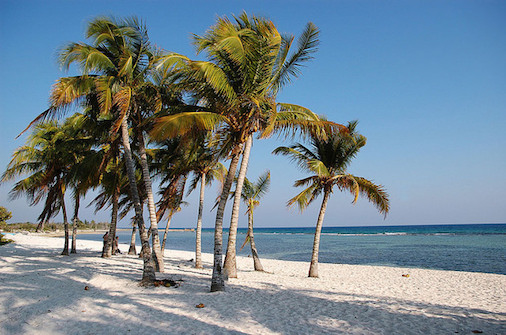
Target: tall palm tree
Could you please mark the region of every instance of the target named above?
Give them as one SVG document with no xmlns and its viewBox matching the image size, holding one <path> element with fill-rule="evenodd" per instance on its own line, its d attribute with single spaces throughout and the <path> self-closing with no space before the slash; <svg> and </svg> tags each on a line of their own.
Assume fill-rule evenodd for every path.
<svg viewBox="0 0 506 335">
<path fill-rule="evenodd" d="M 170 139 L 156 143 L 156 147 L 149 150 L 149 155 L 151 159 L 151 166 L 155 176 L 160 178 L 160 190 L 159 192 L 160 198 L 157 204 L 158 209 L 156 213 L 158 221 L 167 216 L 167 221 L 161 245 L 161 250 L 163 254 L 168 233 L 173 215 L 180 210 L 180 206 L 182 202 L 187 176 L 190 171 L 187 158 L 183 151 L 185 141 L 181 138 Z"/>
<path fill-rule="evenodd" d="M 172 176 L 171 181 L 168 186 L 162 188 L 160 192 L 162 196 L 158 204 L 158 208 L 157 214 L 160 220 L 168 211 L 167 218 L 167 222 L 164 233 L 161 246 L 162 252 L 164 252 L 167 238 L 171 222 L 173 215 L 181 210 L 181 205 L 187 178 L 186 174 L 180 174 Z"/>
<path fill-rule="evenodd" d="M 227 172 L 226 168 L 222 163 L 218 162 L 219 156 L 214 148 L 215 144 L 211 136 L 207 136 L 207 138 L 201 137 L 197 137 L 191 142 L 188 154 L 189 164 L 194 174 L 194 177 L 187 193 L 189 194 L 196 188 L 198 183 L 200 182 L 199 204 L 196 231 L 195 254 L 195 268 L 203 268 L 201 251 L 202 245 L 202 221 L 204 204 L 205 186 L 211 184 L 215 179 L 219 180 L 222 185 Z"/>
<path fill-rule="evenodd" d="M 85 196 L 89 189 L 96 187 L 98 180 L 98 175 L 96 166 L 100 164 L 102 156 L 95 148 L 99 143 L 95 135 L 97 132 L 96 128 L 97 122 L 85 114 L 77 113 L 67 119 L 66 123 L 70 124 L 70 129 L 72 132 L 72 136 L 75 140 L 74 146 L 74 155 L 76 162 L 71 166 L 69 176 L 69 185 L 73 190 L 72 194 L 74 202 L 74 214 L 72 220 L 73 225 L 72 230 L 72 234 L 71 253 L 77 253 L 77 224 L 79 220 L 78 216 L 80 205 L 80 199 Z M 80 147 L 82 150 L 75 150 Z"/>
<path fill-rule="evenodd" d="M 244 181 L 244 186 L 241 195 L 242 200 L 247 204 L 248 226 L 247 236 L 243 245 L 241 248 L 249 241 L 250 243 L 254 266 L 255 271 L 264 271 L 260 261 L 254 240 L 253 227 L 253 213 L 255 208 L 260 204 L 259 199 L 268 191 L 270 184 L 270 172 L 266 171 L 263 175 L 261 175 L 255 183 L 250 182 L 247 178 Z"/>
<path fill-rule="evenodd" d="M 281 36 L 272 22 L 258 17 L 249 18 L 244 12 L 232 22 L 226 18 L 222 18 L 202 37 L 194 37 L 198 52 L 205 51 L 208 55 L 210 62 L 194 61 L 181 55 L 170 54 L 163 58 L 158 66 L 169 72 L 175 69 L 181 71 L 187 87 L 194 94 L 195 100 L 203 103 L 198 111 L 180 113 L 163 117 L 158 120 L 153 133 L 156 136 L 171 136 L 195 128 L 218 129 L 230 160 L 230 165 L 217 211 L 215 225 L 215 244 L 213 272 L 211 291 L 224 291 L 224 283 L 222 273 L 222 237 L 223 217 L 229 192 L 235 176 L 240 157 L 244 147 L 252 145 L 250 139 L 255 132 L 262 131 L 262 137 L 266 137 L 277 131 L 292 133 L 295 128 L 308 131 L 320 121 L 316 115 L 301 107 L 287 104 L 277 104 L 275 98 L 279 88 L 298 72 L 302 62 L 311 58 L 311 54 L 316 48 L 318 41 L 318 30 L 312 23 L 308 24 L 299 42 L 298 50 L 289 55 L 293 37 Z M 230 249 L 235 255 L 235 232 L 239 209 L 235 209 L 229 239 L 234 245 Z M 231 264 L 235 265 L 235 257 L 231 257 Z M 247 157 L 242 165 L 247 166 Z M 239 194 L 243 185 L 238 185 Z M 244 168 L 240 178 L 245 174 Z"/>
<path fill-rule="evenodd" d="M 128 180 L 125 180 L 124 166 L 123 162 L 119 160 L 119 155 L 114 154 L 115 159 L 109 161 L 100 175 L 100 186 L 102 190 L 91 203 L 94 203 L 97 211 L 109 205 L 112 207 L 108 238 L 103 248 L 102 257 L 107 258 L 112 257 L 112 251 L 113 241 L 116 235 L 116 228 L 120 206 L 119 200 L 123 187 L 123 192 L 126 192 L 125 186 L 128 187 Z M 113 146 L 113 147 L 108 150 L 118 150 L 119 148 Z"/>
<path fill-rule="evenodd" d="M 312 255 L 309 273 L 309 277 L 318 277 L 318 258 L 320 238 L 323 221 L 328 201 L 335 185 L 341 191 L 348 191 L 354 194 L 353 204 L 357 201 L 359 195 L 363 196 L 373 203 L 380 213 L 386 215 L 389 210 L 389 197 L 383 186 L 374 184 L 373 182 L 362 177 L 358 177 L 348 173 L 347 169 L 352 160 L 366 143 L 366 138 L 356 132 L 357 121 L 353 121 L 348 124 L 349 134 L 339 133 L 330 134 L 326 140 L 322 140 L 315 137 L 311 137 L 311 147 L 307 147 L 299 143 L 290 147 L 278 147 L 272 153 L 289 156 L 302 169 L 315 175 L 295 181 L 294 187 L 309 186 L 288 202 L 289 206 L 297 204 L 301 212 L 323 192 L 323 199 L 316 225 Z"/>
<path fill-rule="evenodd" d="M 92 93 L 98 96 L 99 107 L 102 117 L 115 119 L 112 134 L 120 130 L 130 188 L 143 248 L 142 254 L 144 263 L 142 283 L 149 284 L 155 280 L 154 265 L 163 272 L 163 260 L 159 246 L 158 234 L 153 234 L 154 263 L 142 214 L 142 206 L 138 192 L 129 132 L 129 124 L 135 118 L 142 118 L 141 114 L 145 112 L 146 94 L 153 86 L 149 79 L 150 72 L 157 57 L 150 45 L 146 28 L 134 18 L 120 20 L 102 17 L 92 20 L 87 26 L 86 37 L 92 39 L 92 44 L 80 43 L 70 43 L 60 52 L 60 62 L 67 70 L 72 63 L 76 63 L 80 66 L 82 74 L 78 76 L 60 78 L 54 86 L 50 97 L 51 107 L 33 121 L 36 122 L 43 118 L 64 112 L 77 102 L 84 100 Z M 149 172 L 145 155 L 143 133 L 138 131 L 135 140 L 139 141 L 139 147 L 145 187 L 148 194 L 148 204 L 152 230 L 157 230 L 156 216 Z M 153 94 L 148 100 L 158 102 L 150 107 L 152 111 L 162 107 L 157 94 Z"/>
</svg>

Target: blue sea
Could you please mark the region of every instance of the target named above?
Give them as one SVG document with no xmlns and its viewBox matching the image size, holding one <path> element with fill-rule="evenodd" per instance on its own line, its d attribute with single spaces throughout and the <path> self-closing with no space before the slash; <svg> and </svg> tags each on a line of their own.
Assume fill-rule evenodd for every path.
<svg viewBox="0 0 506 335">
<path fill-rule="evenodd" d="M 320 245 L 319 261 L 323 263 L 332 263 L 395 266 L 434 269 L 493 273 L 506 275 L 506 224 L 468 224 L 464 225 L 422 225 L 400 226 L 338 227 L 323 227 Z M 260 257 L 284 260 L 310 261 L 314 234 L 314 228 L 255 228 L 255 241 Z M 169 231 L 166 249 L 172 249 L 193 251 L 195 247 L 195 233 L 190 231 Z M 214 234 L 213 229 L 203 229 L 202 240 L 202 252 L 213 253 Z M 130 232 L 122 231 L 118 233 L 120 243 L 130 243 Z M 246 236 L 246 229 L 239 228 L 238 232 L 237 245 L 241 246 Z M 102 234 L 82 234 L 79 239 L 101 240 Z M 250 252 L 249 245 L 237 254 L 247 256 Z M 229 233 L 224 229 L 224 245 L 226 249 L 226 237 Z M 137 244 L 140 249 L 140 242 L 137 235 Z"/>
</svg>

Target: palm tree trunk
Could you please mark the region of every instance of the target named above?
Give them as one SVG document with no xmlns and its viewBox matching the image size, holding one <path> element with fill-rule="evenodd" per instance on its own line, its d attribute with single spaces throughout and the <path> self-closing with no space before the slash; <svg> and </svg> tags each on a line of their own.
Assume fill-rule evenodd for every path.
<svg viewBox="0 0 506 335">
<path fill-rule="evenodd" d="M 309 273 L 309 277 L 318 277 L 318 258 L 320 239 L 322 226 L 325 213 L 327 206 L 328 201 L 330 194 L 330 190 L 324 189 L 324 197 L 319 214 L 318 219 L 316 226 L 314 240 L 312 255 Z"/>
<path fill-rule="evenodd" d="M 117 219 L 118 215 L 119 203 L 119 189 L 116 187 L 113 194 L 112 201 L 112 206 L 111 221 L 109 229 L 108 239 L 105 242 L 104 251 L 103 249 L 102 257 L 106 258 L 110 258 L 113 253 L 113 245 L 116 234 Z"/>
<path fill-rule="evenodd" d="M 40 232 L 44 230 L 45 221 L 47 220 L 41 220 L 37 226 L 36 231 L 36 232 Z"/>
<path fill-rule="evenodd" d="M 224 266 L 224 272 L 225 278 L 237 278 L 236 255 L 236 243 L 241 197 L 242 190 L 247 171 L 249 156 L 253 140 L 251 134 L 246 141 L 238 177 L 237 180 L 231 217 L 228 239 L 227 249 Z"/>
<path fill-rule="evenodd" d="M 152 258 L 151 250 L 144 223 L 140 198 L 138 192 L 135 176 L 135 168 L 130 146 L 128 131 L 128 123 L 127 125 L 128 112 L 122 120 L 121 129 L 122 141 L 124 149 L 124 155 L 126 168 L 129 181 L 130 192 L 132 197 L 132 201 L 134 205 L 136 219 L 139 230 L 142 245 L 143 265 L 143 272 L 141 284 L 148 285 L 154 282 L 156 278 L 155 274 L 155 270 Z"/>
<path fill-rule="evenodd" d="M 165 249 L 166 241 L 170 225 L 172 217 L 175 211 L 171 210 L 169 215 L 163 238 L 163 240 L 161 248 L 162 256 L 163 254 Z"/>
<path fill-rule="evenodd" d="M 67 218 L 67 214 L 65 204 L 63 191 L 62 193 L 61 204 L 62 208 L 62 212 L 64 223 L 65 238 L 64 247 L 63 251 L 62 251 L 61 255 L 69 255 L 69 227 Z"/>
<path fill-rule="evenodd" d="M 77 253 L 76 247 L 77 243 L 77 231 L 78 213 L 80 205 L 80 196 L 76 195 L 74 211 L 73 223 L 72 240 L 71 253 Z"/>
<path fill-rule="evenodd" d="M 254 263 L 254 270 L 257 271 L 264 271 L 259 258 L 255 244 L 254 240 L 253 229 L 253 210 L 252 206 L 250 206 L 248 214 L 248 235 L 250 243 L 252 255 Z"/>
<path fill-rule="evenodd" d="M 199 201 L 198 217 L 196 231 L 196 247 L 195 264 L 195 268 L 203 268 L 202 262 L 201 247 L 202 221 L 204 202 L 204 198 L 206 179 L 206 173 L 201 173 L 201 185 Z"/>
<path fill-rule="evenodd" d="M 152 235 L 152 240 L 153 258 L 155 265 L 155 270 L 159 272 L 163 272 L 164 268 L 163 255 L 161 250 L 158 229 L 158 224 L 156 214 L 155 204 L 153 195 L 152 186 L 146 153 L 144 137 L 141 130 L 138 136 L 139 146 L 140 159 L 144 184 L 147 196 L 149 213 L 150 221 L 150 228 Z"/>
<path fill-rule="evenodd" d="M 215 224 L 214 241 L 214 257 L 212 277 L 211 287 L 210 291 L 212 292 L 225 290 L 224 280 L 222 270 L 223 254 L 222 256 L 223 234 L 223 218 L 227 200 L 235 175 L 240 156 L 241 148 L 243 146 L 239 144 L 233 149 L 232 156 L 227 176 L 220 197 L 220 201 L 218 206 Z"/>
<path fill-rule="evenodd" d="M 136 230 L 135 221 L 133 224 L 131 237 L 131 241 L 130 246 L 128 252 L 129 255 L 134 255 L 138 254 L 136 252 L 135 239 L 136 241 Z"/>
</svg>

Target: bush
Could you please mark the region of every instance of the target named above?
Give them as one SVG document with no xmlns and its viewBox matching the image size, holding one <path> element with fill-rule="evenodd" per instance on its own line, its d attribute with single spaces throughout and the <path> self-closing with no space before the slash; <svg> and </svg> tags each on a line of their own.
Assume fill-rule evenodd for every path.
<svg viewBox="0 0 506 335">
<path fill-rule="evenodd" d="M 0 206 L 0 228 L 3 229 L 4 229 L 7 224 L 6 221 L 10 219 L 12 217 L 12 213 L 8 211 L 5 207 Z"/>
<path fill-rule="evenodd" d="M 32 224 L 32 223 L 27 222 L 25 223 L 19 223 L 7 224 L 3 230 L 8 232 L 19 231 L 35 231 L 37 226 L 36 224 Z"/>
<path fill-rule="evenodd" d="M 10 239 L 6 239 L 4 235 L 0 233 L 0 246 L 13 242 L 14 241 Z"/>
</svg>

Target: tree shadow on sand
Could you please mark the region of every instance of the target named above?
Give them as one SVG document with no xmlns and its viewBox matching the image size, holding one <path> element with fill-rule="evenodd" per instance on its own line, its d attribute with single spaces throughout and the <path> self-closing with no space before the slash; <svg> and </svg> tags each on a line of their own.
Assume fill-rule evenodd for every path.
<svg viewBox="0 0 506 335">
<path fill-rule="evenodd" d="M 84 250 L 70 257 L 58 255 L 58 250 L 43 248 L 25 248 L 21 245 L 8 245 L 0 248 L 0 265 L 5 271 L 0 272 L 0 312 L 0 333 L 10 334 L 61 333 L 86 334 L 130 333 L 163 334 L 236 334 L 259 333 L 298 334 L 453 334 L 471 334 L 471 330 L 480 330 L 487 334 L 506 333 L 505 322 L 506 314 L 471 308 L 457 307 L 369 295 L 301 289 L 293 290 L 271 283 L 272 275 L 265 273 L 250 288 L 240 281 L 229 281 L 226 292 L 209 293 L 210 271 L 194 269 L 186 259 L 166 258 L 167 274 L 157 274 L 159 278 L 178 276 L 184 280 L 179 288 L 142 288 L 137 285 L 142 273 L 141 262 L 137 257 L 123 255 L 109 259 L 101 259 L 96 251 Z M 318 287 L 318 280 L 305 278 L 299 280 L 312 280 L 311 284 Z M 206 305 L 202 310 L 194 308 L 199 303 Z"/>
</svg>

